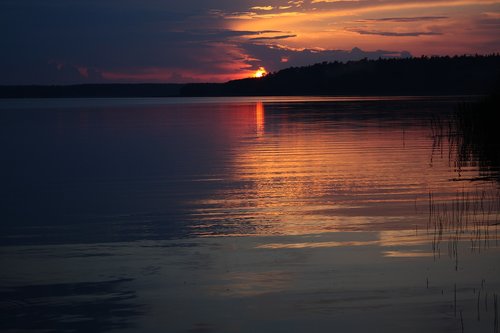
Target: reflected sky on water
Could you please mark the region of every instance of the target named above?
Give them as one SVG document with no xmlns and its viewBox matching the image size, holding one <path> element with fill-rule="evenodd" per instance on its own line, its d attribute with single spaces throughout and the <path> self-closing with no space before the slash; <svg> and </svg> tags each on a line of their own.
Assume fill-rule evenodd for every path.
<svg viewBox="0 0 500 333">
<path fill-rule="evenodd" d="M 339 230 L 407 229 L 423 223 L 423 217 L 414 214 L 426 204 L 429 190 L 444 196 L 478 185 L 459 181 L 451 182 L 458 174 L 449 159 L 446 146 L 436 150 L 429 129 L 429 120 L 436 114 L 443 116 L 453 110 L 458 98 L 414 98 L 316 99 L 309 103 L 297 98 L 262 101 L 230 98 L 226 101 L 217 99 L 198 99 L 194 102 L 148 99 L 127 104 L 125 100 L 43 101 L 36 108 L 27 101 L 2 102 L 3 179 L 2 206 L 6 220 L 3 224 L 2 243 L 14 244 L 38 242 L 45 243 L 100 242 L 145 239 L 167 239 L 192 235 L 267 234 L 301 234 Z M 477 167 L 461 169 L 460 178 L 473 178 L 477 173 Z"/>
<path fill-rule="evenodd" d="M 354 333 L 380 324 L 386 332 L 457 332 L 461 326 L 454 312 L 462 310 L 465 323 L 479 332 L 493 328 L 493 294 L 498 292 L 498 184 L 483 177 L 477 162 L 457 163 L 455 147 L 431 126 L 437 118 L 447 119 L 461 99 L 453 97 L 423 98 L 272 98 L 46 100 L 0 101 L 0 119 L 2 148 L 1 253 L 1 288 L 2 330 L 50 331 L 239 332 L 273 331 L 306 332 L 314 325 L 318 332 L 337 330 Z M 454 296 L 459 298 L 459 310 L 453 307 Z M 477 301 L 483 321 L 477 320 Z"/>
</svg>

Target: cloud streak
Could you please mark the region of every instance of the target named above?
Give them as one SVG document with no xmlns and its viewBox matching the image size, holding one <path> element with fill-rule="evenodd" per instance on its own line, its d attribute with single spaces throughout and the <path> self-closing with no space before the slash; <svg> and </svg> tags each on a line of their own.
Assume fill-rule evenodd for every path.
<svg viewBox="0 0 500 333">
<path fill-rule="evenodd" d="M 267 37 L 257 37 L 251 38 L 249 39 L 255 41 L 272 40 L 278 40 L 292 38 L 297 37 L 297 35 L 291 34 L 287 35 L 282 35 Z"/>
<path fill-rule="evenodd" d="M 429 36 L 433 36 L 442 35 L 442 33 L 436 32 L 401 32 L 379 31 L 369 30 L 357 29 L 349 29 L 347 30 L 352 31 L 362 35 L 376 35 L 380 36 L 397 37 L 410 37 Z"/>
<path fill-rule="evenodd" d="M 389 22 L 406 23 L 419 22 L 428 21 L 432 21 L 448 19 L 450 17 L 444 16 L 422 16 L 418 17 L 389 17 L 370 19 L 363 19 L 355 21 L 357 22 Z"/>
</svg>

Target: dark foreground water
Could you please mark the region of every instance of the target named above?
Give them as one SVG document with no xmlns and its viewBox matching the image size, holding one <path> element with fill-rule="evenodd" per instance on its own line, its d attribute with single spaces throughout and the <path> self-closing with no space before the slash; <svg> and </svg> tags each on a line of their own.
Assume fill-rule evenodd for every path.
<svg viewBox="0 0 500 333">
<path fill-rule="evenodd" d="M 498 321 L 497 295 L 500 291 L 500 254 L 497 235 L 499 207 L 498 183 L 486 174 L 484 160 L 459 161 L 457 140 L 446 122 L 460 99 L 456 98 L 305 98 L 129 99 L 0 101 L 1 186 L 0 191 L 0 330 L 8 332 L 315 332 L 496 332 Z"/>
</svg>

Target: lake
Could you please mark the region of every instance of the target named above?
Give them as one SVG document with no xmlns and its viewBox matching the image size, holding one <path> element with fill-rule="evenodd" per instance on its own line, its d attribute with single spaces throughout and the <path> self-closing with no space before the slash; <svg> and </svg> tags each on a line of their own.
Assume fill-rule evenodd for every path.
<svg viewBox="0 0 500 333">
<path fill-rule="evenodd" d="M 500 271 L 498 225 L 500 207 L 498 167 L 480 159 L 480 154 L 461 151 L 460 138 L 451 121 L 457 105 L 468 97 L 296 97 L 0 100 L 1 149 L 0 330 L 7 332 L 362 332 L 498 332 L 497 294 L 500 290 Z"/>
</svg>

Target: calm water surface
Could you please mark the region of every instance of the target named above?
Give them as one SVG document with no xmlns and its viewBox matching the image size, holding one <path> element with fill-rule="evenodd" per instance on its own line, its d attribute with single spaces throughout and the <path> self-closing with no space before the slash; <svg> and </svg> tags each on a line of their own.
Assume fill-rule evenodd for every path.
<svg viewBox="0 0 500 333">
<path fill-rule="evenodd" d="M 461 97 L 341 98 L 253 98 L 33 100 L 0 100 L 1 179 L 0 272 L 0 328 L 5 331 L 64 332 L 112 331 L 175 332 L 357 332 L 369 330 L 388 332 L 494 332 L 498 313 L 495 298 L 500 289 L 500 267 L 498 241 L 498 184 L 485 173 L 481 160 L 459 161 L 454 140 L 445 135 L 447 121 Z"/>
</svg>

